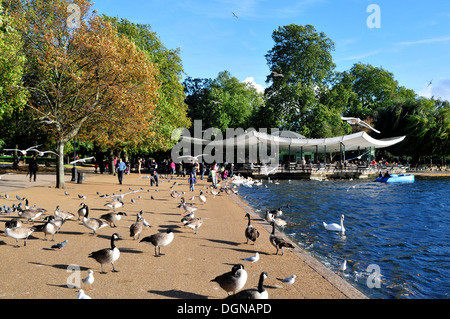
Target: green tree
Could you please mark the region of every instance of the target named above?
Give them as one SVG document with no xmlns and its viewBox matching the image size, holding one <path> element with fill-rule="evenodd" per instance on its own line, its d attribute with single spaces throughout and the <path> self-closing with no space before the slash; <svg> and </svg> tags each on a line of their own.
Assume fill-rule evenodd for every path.
<svg viewBox="0 0 450 319">
<path fill-rule="evenodd" d="M 272 37 L 275 43 L 273 47 L 266 56 L 267 63 L 272 73 L 267 77 L 267 83 L 272 82 L 265 92 L 266 101 L 265 110 L 261 110 L 262 115 L 267 115 L 267 125 L 295 131 L 307 136 L 312 132 L 309 126 L 308 117 L 318 106 L 318 94 L 322 91 L 322 87 L 328 85 L 333 73 L 335 66 L 333 62 L 331 53 L 334 49 L 334 42 L 322 32 L 318 32 L 312 25 L 303 26 L 292 24 L 277 29 L 273 32 Z"/>
<path fill-rule="evenodd" d="M 0 85 L 0 120 L 5 113 L 11 114 L 12 111 L 25 105 L 27 98 L 26 91 L 20 88 L 21 87 L 24 64 L 26 60 L 24 55 L 21 51 L 23 44 L 20 34 L 16 29 L 16 22 L 7 11 L 3 7 L 3 0 L 0 0 Z"/>
</svg>

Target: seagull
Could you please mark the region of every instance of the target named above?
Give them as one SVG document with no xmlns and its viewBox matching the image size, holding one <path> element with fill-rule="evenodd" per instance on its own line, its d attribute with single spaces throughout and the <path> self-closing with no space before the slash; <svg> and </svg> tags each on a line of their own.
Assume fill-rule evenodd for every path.
<svg viewBox="0 0 450 319">
<path fill-rule="evenodd" d="M 286 284 L 290 285 L 294 284 L 296 276 L 297 275 L 293 275 L 291 276 L 290 276 L 286 278 L 282 279 L 278 278 L 277 279 Z"/>
<path fill-rule="evenodd" d="M 232 11 L 233 17 L 236 17 L 234 18 L 239 19 L 237 15 L 233 12 Z"/>
<path fill-rule="evenodd" d="M 148 227 L 152 227 L 151 226 L 142 216 L 143 212 L 142 209 L 139 213 L 139 218 L 142 222 L 144 226 Z"/>
<path fill-rule="evenodd" d="M 78 198 L 81 199 L 86 199 L 88 198 L 84 195 L 82 195 L 78 194 Z"/>
<path fill-rule="evenodd" d="M 42 145 L 41 143 L 41 145 L 33 146 L 28 148 L 24 150 L 16 149 L 4 149 L 4 151 L 16 151 L 22 153 L 23 156 L 26 156 L 26 153 L 31 150 L 36 148 Z"/>
<path fill-rule="evenodd" d="M 89 160 L 94 159 L 94 157 L 89 157 L 87 158 L 80 159 L 70 162 L 69 164 L 79 163 L 78 162 L 84 163 Z"/>
<path fill-rule="evenodd" d="M 179 156 L 179 158 L 189 158 L 189 159 L 194 161 L 197 162 L 198 162 L 198 158 L 204 155 L 209 155 L 207 154 L 199 154 L 201 155 L 193 156 L 189 155 Z"/>
<path fill-rule="evenodd" d="M 342 270 L 343 275 L 347 267 L 346 262 L 347 264 L 347 260 L 344 260 L 340 266 L 339 268 L 339 272 L 341 272 Z"/>
<path fill-rule="evenodd" d="M 42 157 L 43 156 L 47 153 L 51 153 L 57 156 L 59 156 L 58 154 L 52 151 L 40 151 L 36 149 L 32 148 L 34 149 L 30 149 L 29 151 L 34 151 L 38 153 L 38 156 Z"/>
<path fill-rule="evenodd" d="M 428 85 L 428 87 L 432 85 L 433 80 L 431 80 Z"/>
<path fill-rule="evenodd" d="M 1 180 L 2 176 L 8 175 L 12 175 L 16 173 L 6 173 L 1 175 L 0 174 L 0 178 Z"/>
<path fill-rule="evenodd" d="M 86 278 L 82 279 L 82 282 L 90 288 L 86 288 L 86 291 L 92 289 L 92 285 L 94 282 L 93 270 L 88 270 L 88 276 Z"/>
<path fill-rule="evenodd" d="M 257 262 L 259 259 L 259 254 L 257 251 L 256 254 L 250 257 L 244 258 L 240 260 L 245 261 L 247 261 L 251 263 L 252 263 L 252 267 L 253 267 L 253 263 Z"/>
<path fill-rule="evenodd" d="M 280 77 L 284 78 L 284 75 L 280 73 L 278 73 L 274 71 L 272 73 L 273 78 L 274 77 Z"/>
<path fill-rule="evenodd" d="M 380 134 L 380 131 L 379 131 L 375 129 L 365 122 L 358 118 L 350 117 L 342 117 L 341 115 L 341 119 L 345 121 L 347 121 L 348 124 L 355 125 L 355 124 L 358 125 L 365 127 L 372 130 L 377 133 Z"/>
<path fill-rule="evenodd" d="M 83 289 L 79 289 L 78 292 L 78 299 L 92 299 L 92 298 L 84 293 Z"/>
</svg>

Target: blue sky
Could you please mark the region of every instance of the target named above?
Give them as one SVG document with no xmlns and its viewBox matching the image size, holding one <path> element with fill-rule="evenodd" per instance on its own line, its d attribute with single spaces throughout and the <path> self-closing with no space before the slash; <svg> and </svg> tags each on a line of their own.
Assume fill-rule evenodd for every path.
<svg viewBox="0 0 450 319">
<path fill-rule="evenodd" d="M 149 24 L 159 36 L 166 47 L 173 49 L 180 48 L 185 74 L 195 78 L 216 78 L 219 72 L 227 70 L 241 81 L 252 77 L 255 83 L 264 87 L 269 70 L 264 55 L 273 47 L 272 32 L 279 27 L 293 23 L 301 25 L 311 24 L 319 31 L 323 32 L 335 42 L 336 50 L 332 52 L 334 61 L 339 71 L 349 70 L 354 63 L 361 62 L 384 68 L 393 73 L 398 83 L 426 97 L 436 96 L 450 101 L 450 1 L 438 0 L 421 1 L 415 0 L 276 0 L 95 0 L 94 8 L 100 13 L 127 19 L 134 22 Z M 369 28 L 367 23 L 374 11 L 366 11 L 371 4 L 377 5 L 380 10 L 380 28 Z M 234 17 L 232 11 L 239 17 Z"/>
</svg>

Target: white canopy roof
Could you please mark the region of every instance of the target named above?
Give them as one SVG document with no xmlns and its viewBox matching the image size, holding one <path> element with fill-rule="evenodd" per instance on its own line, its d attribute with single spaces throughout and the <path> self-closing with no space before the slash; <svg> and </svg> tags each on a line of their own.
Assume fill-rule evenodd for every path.
<svg viewBox="0 0 450 319">
<path fill-rule="evenodd" d="M 219 139 L 214 141 L 183 136 L 184 141 L 193 143 L 220 147 L 221 145 L 225 146 L 229 146 L 233 145 L 238 146 L 253 145 L 259 143 L 266 143 L 269 145 L 273 142 L 278 144 L 280 151 L 287 150 L 290 146 L 292 151 L 296 150 L 302 147 L 303 152 L 316 152 L 316 146 L 319 152 L 324 152 L 326 146 L 326 152 L 340 152 L 340 142 L 345 146 L 345 150 L 348 151 L 367 148 L 367 147 L 384 148 L 394 145 L 404 140 L 406 136 L 397 137 L 382 139 L 376 139 L 372 137 L 365 132 L 360 132 L 350 135 L 320 139 L 309 139 L 297 134 L 298 137 L 281 137 L 284 136 L 290 136 L 285 134 L 269 134 L 252 130 L 241 135 L 224 139 Z M 296 133 L 291 132 L 291 136 L 295 136 Z"/>
</svg>

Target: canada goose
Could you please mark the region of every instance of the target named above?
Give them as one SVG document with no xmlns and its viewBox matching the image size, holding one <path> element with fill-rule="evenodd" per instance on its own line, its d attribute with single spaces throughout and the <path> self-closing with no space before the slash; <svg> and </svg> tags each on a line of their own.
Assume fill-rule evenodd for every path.
<svg viewBox="0 0 450 319">
<path fill-rule="evenodd" d="M 268 212 L 274 216 L 274 217 L 278 217 L 282 215 L 283 214 L 282 209 L 280 206 L 279 208 L 275 210 L 271 210 Z"/>
<path fill-rule="evenodd" d="M 275 225 L 272 221 L 272 232 L 269 238 L 271 244 L 277 249 L 276 254 L 277 255 L 280 248 L 282 251 L 282 257 L 284 254 L 284 248 L 294 248 L 294 246 L 290 243 L 286 241 L 283 237 L 275 235 Z"/>
<path fill-rule="evenodd" d="M 140 241 L 146 243 L 151 244 L 156 247 L 155 248 L 155 257 L 159 256 L 161 255 L 160 248 L 166 246 L 167 246 L 172 242 L 174 238 L 174 234 L 171 228 L 168 228 L 166 232 L 162 232 L 151 235 L 144 238 Z M 158 248 L 158 252 L 157 254 L 157 250 Z"/>
<path fill-rule="evenodd" d="M 82 221 L 84 226 L 93 231 L 93 234 L 91 235 L 95 235 L 97 230 L 102 228 L 108 226 L 108 222 L 106 220 L 102 219 L 92 218 L 88 218 L 89 210 L 88 206 L 86 205 L 85 204 L 86 212 L 84 217 L 83 215 Z"/>
<path fill-rule="evenodd" d="M 200 193 L 199 198 L 201 203 L 204 204 L 205 204 L 207 200 L 205 194 L 204 196 L 202 191 L 200 191 Z"/>
<path fill-rule="evenodd" d="M 87 291 L 92 289 L 92 283 L 93 285 L 95 278 L 94 280 L 93 272 L 94 274 L 93 270 L 88 270 L 88 275 L 87 277 L 82 279 L 82 282 L 89 288 L 86 288 L 86 292 Z"/>
<path fill-rule="evenodd" d="M 198 211 L 198 208 L 193 206 L 188 205 L 184 202 L 182 205 L 182 206 L 186 213 L 191 213 L 196 211 L 197 209 Z"/>
<path fill-rule="evenodd" d="M 30 234 L 34 232 L 37 229 L 34 227 L 29 228 L 27 227 L 18 227 L 8 228 L 9 227 L 5 228 L 5 232 L 6 236 L 16 239 L 16 241 L 17 245 L 14 247 L 19 247 L 18 239 L 25 239 L 24 242 L 24 246 L 28 245 L 27 244 L 27 240 Z"/>
<path fill-rule="evenodd" d="M 37 208 L 30 208 L 28 209 L 24 209 L 26 210 L 19 209 L 18 212 L 19 217 L 26 219 L 27 219 L 27 222 L 33 221 L 39 217 L 44 213 L 47 211 L 45 209 Z"/>
<path fill-rule="evenodd" d="M 116 209 L 124 206 L 124 205 L 123 201 L 119 198 L 118 199 L 113 201 L 113 202 L 105 204 L 104 206 L 107 206 L 111 208 L 115 211 Z"/>
<path fill-rule="evenodd" d="M 11 228 L 18 227 L 22 227 L 23 224 L 22 223 L 18 218 L 13 218 L 10 220 L 5 222 L 5 228 Z"/>
<path fill-rule="evenodd" d="M 226 299 L 268 299 L 268 293 L 266 289 L 264 287 L 264 281 L 268 276 L 267 272 L 262 272 L 260 275 L 257 289 L 247 289 L 239 292 L 233 295 L 228 296 Z"/>
<path fill-rule="evenodd" d="M 54 241 L 54 237 L 59 228 L 59 227 L 52 222 L 51 221 L 47 221 L 44 225 L 42 231 L 43 229 L 44 234 L 44 238 L 43 240 L 47 241 L 47 235 L 52 235 L 52 237 L 51 241 Z"/>
<path fill-rule="evenodd" d="M 120 253 L 119 249 L 115 246 L 115 240 L 120 239 L 121 237 L 118 233 L 114 233 L 111 237 L 111 248 L 107 248 L 96 251 L 91 253 L 88 257 L 91 258 L 95 259 L 97 262 L 101 264 L 102 274 L 104 274 L 103 267 L 104 264 L 110 263 L 112 264 L 113 272 L 117 272 L 117 271 L 114 266 L 114 262 L 120 257 Z"/>
<path fill-rule="evenodd" d="M 226 291 L 229 296 L 232 291 L 234 294 L 241 289 L 242 289 L 246 282 L 248 276 L 242 264 L 237 264 L 233 266 L 231 271 L 218 276 L 211 280 L 211 282 L 217 282 L 222 289 Z"/>
<path fill-rule="evenodd" d="M 78 220 L 79 220 L 85 216 L 87 210 L 86 207 L 87 207 L 85 203 L 82 203 L 79 205 L 83 207 L 79 208 L 78 213 Z"/>
<path fill-rule="evenodd" d="M 44 217 L 44 221 L 51 222 L 57 227 L 57 230 L 56 232 L 57 234 L 64 223 L 66 221 L 60 217 L 56 217 L 52 215 L 51 215 Z"/>
<path fill-rule="evenodd" d="M 57 205 L 56 210 L 55 208 L 54 215 L 57 217 L 59 217 L 63 219 L 64 220 L 70 219 L 74 217 L 75 215 L 69 212 L 65 211 L 61 211 L 59 205 Z"/>
<path fill-rule="evenodd" d="M 143 225 L 141 222 L 141 220 L 139 214 L 137 214 L 137 218 L 135 223 L 133 223 L 130 227 L 130 237 L 133 237 L 134 240 L 136 240 L 136 235 L 138 240 L 140 237 L 140 233 L 141 233 L 143 229 Z"/>
<path fill-rule="evenodd" d="M 344 220 L 344 215 L 341 215 L 340 224 L 340 225 L 335 223 L 329 224 L 323 222 L 325 229 L 332 231 L 340 232 L 343 234 L 345 233 L 345 229 L 343 224 Z"/>
<path fill-rule="evenodd" d="M 195 232 L 196 235 L 198 233 L 198 229 L 202 226 L 203 222 L 203 219 L 201 218 L 193 218 L 193 219 L 185 224 L 185 226 L 186 226 L 193 229 Z"/>
<path fill-rule="evenodd" d="M 121 212 L 117 213 L 111 213 L 105 214 L 100 216 L 100 218 L 105 220 L 109 222 L 110 227 L 117 227 L 115 223 L 120 220 L 121 220 L 122 216 L 126 216 L 128 215 L 124 212 Z"/>
<path fill-rule="evenodd" d="M 247 245 L 249 240 L 250 240 L 253 242 L 257 241 L 256 240 L 260 235 L 259 231 L 253 226 L 251 225 L 251 221 L 250 214 L 248 213 L 244 216 L 248 218 L 248 225 L 245 230 L 245 236 L 247 239 L 247 243 L 246 241 Z"/>
</svg>

